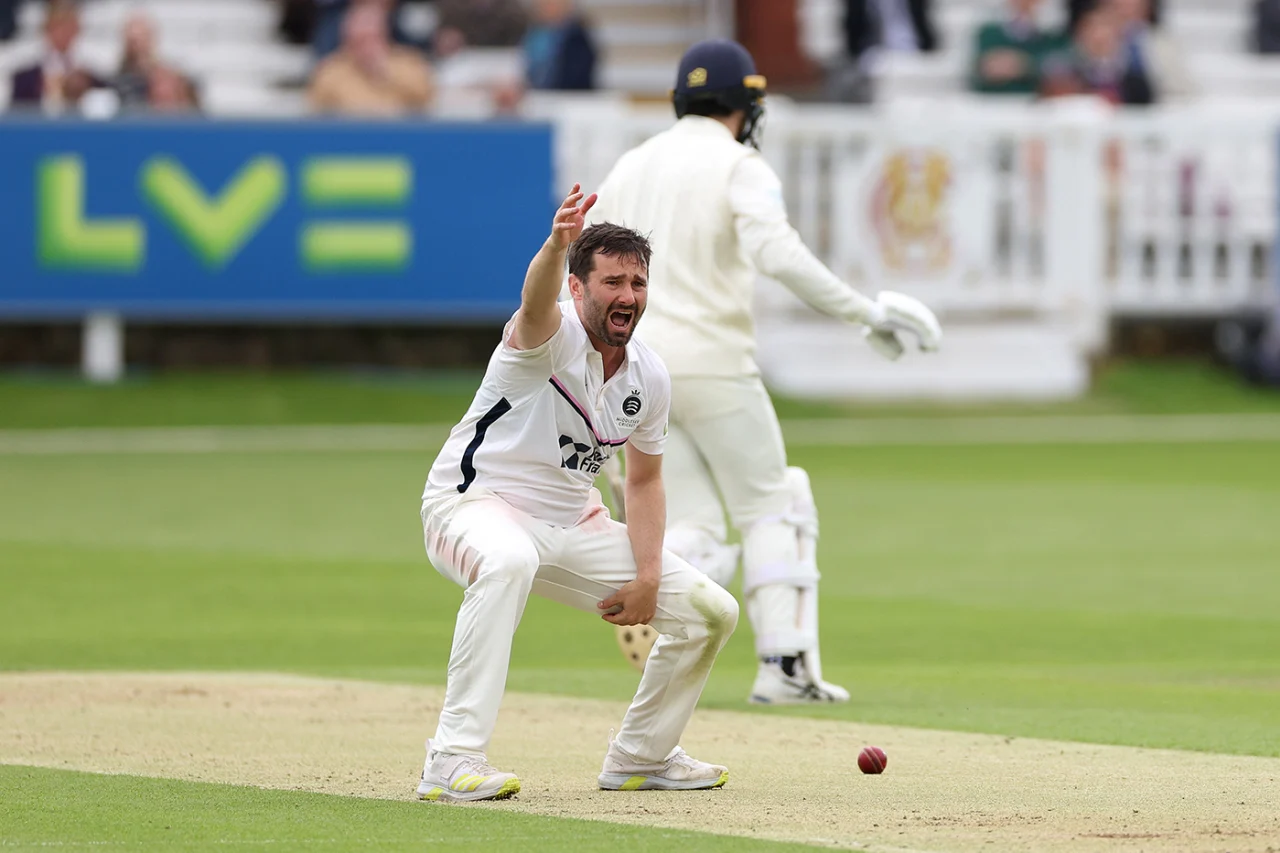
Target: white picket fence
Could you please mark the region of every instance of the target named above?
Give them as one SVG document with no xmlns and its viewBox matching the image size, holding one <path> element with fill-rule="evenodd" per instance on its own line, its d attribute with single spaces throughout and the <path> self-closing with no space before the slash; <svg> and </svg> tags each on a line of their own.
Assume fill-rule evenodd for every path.
<svg viewBox="0 0 1280 853">
<path fill-rule="evenodd" d="M 1110 309 L 1114 314 L 1136 316 L 1180 315 L 1221 316 L 1264 308 L 1273 301 L 1276 291 L 1273 255 L 1277 218 L 1277 151 L 1280 146 L 1280 120 L 1276 110 L 1253 106 L 1246 111 L 1195 109 L 1123 117 L 1105 132 L 1120 145 L 1131 167 L 1124 170 L 1115 202 L 1116 208 L 1106 256 L 1101 261 Z"/>
</svg>

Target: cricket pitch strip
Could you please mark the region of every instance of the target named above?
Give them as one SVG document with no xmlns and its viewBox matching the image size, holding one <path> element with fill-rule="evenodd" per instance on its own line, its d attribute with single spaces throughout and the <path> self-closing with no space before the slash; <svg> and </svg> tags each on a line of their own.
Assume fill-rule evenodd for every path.
<svg viewBox="0 0 1280 853">
<path fill-rule="evenodd" d="M 702 792 L 601 792 L 595 784 L 611 727 L 619 725 L 623 703 L 508 692 L 490 754 L 493 764 L 519 774 L 524 789 L 515 801 L 465 806 L 422 804 L 421 808 L 484 808 L 711 832 L 874 851 L 1158 851 L 1261 853 L 1280 850 L 1280 759 L 1105 746 L 880 726 L 726 711 L 698 711 L 682 744 L 696 757 L 728 765 L 732 775 L 725 790 Z M 422 763 L 424 738 L 433 731 L 442 689 L 259 674 L 122 674 L 0 673 L 0 763 L 255 786 L 394 800 L 412 799 Z M 857 752 L 868 743 L 885 748 L 890 760 L 883 776 L 863 776 L 856 767 Z"/>
</svg>

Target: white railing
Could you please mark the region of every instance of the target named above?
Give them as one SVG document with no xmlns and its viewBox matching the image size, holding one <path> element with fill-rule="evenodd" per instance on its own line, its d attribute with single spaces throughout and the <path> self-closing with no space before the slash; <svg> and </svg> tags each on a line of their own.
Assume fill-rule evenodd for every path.
<svg viewBox="0 0 1280 853">
<path fill-rule="evenodd" d="M 899 103 L 882 110 L 773 103 L 762 151 L 782 177 L 793 223 L 811 248 L 840 275 L 870 288 L 905 284 L 944 312 L 959 314 L 1021 313 L 1066 319 L 1088 350 L 1101 346 L 1108 319 L 1115 316 L 1224 316 L 1265 308 L 1274 298 L 1272 247 L 1275 240 L 1280 110 L 1201 107 L 1118 114 L 1092 101 L 1069 100 L 1029 106 L 971 102 Z M 600 183 L 618 154 L 673 122 L 669 109 L 585 101 L 546 110 L 557 121 L 560 182 Z M 930 252 L 946 254 L 945 262 L 927 263 Z"/>
<path fill-rule="evenodd" d="M 1213 112 L 1202 108 L 1119 118 L 1103 131 L 1123 157 L 1105 211 L 1111 218 L 1110 243 L 1103 264 L 1111 313 L 1123 315 L 1225 315 L 1266 306 L 1275 294 L 1273 254 L 1277 218 L 1276 162 L 1280 141 L 1280 120 L 1274 111 L 1254 108 L 1242 115 L 1221 107 Z"/>
</svg>

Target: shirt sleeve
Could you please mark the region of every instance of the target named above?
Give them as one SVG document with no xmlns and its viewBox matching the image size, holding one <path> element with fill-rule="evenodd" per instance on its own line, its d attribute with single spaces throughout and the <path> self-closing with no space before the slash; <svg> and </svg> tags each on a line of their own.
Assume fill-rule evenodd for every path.
<svg viewBox="0 0 1280 853">
<path fill-rule="evenodd" d="M 650 398 L 646 407 L 648 411 L 629 438 L 629 443 L 641 452 L 650 455 L 662 455 L 667 437 L 670 402 L 670 378 L 665 366 L 660 366 L 651 382 L 647 383 Z"/>
<path fill-rule="evenodd" d="M 525 350 L 518 349 L 511 344 L 515 316 L 503 328 L 502 340 L 494 356 L 490 369 L 492 374 L 507 391 L 518 394 L 522 390 L 537 389 L 565 364 L 571 345 L 572 330 L 567 318 L 562 314 L 560 327 L 546 342 L 534 348 Z"/>
<path fill-rule="evenodd" d="M 759 272 L 777 280 L 816 310 L 849 322 L 877 324 L 884 319 L 883 309 L 842 281 L 814 256 L 788 221 L 780 180 L 762 157 L 752 156 L 744 159 L 736 167 L 730 179 L 729 201 L 740 246 Z"/>
</svg>

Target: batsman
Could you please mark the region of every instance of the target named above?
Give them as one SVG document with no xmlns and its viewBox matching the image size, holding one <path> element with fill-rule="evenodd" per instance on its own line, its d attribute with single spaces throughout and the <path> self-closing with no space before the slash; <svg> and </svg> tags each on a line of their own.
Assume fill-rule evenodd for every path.
<svg viewBox="0 0 1280 853">
<path fill-rule="evenodd" d="M 653 248 L 648 311 L 640 336 L 665 362 L 673 380 L 665 468 L 668 484 L 666 547 L 726 587 L 742 561 L 744 605 L 754 631 L 759 670 L 748 699 L 751 703 L 798 704 L 848 701 L 848 690 L 823 680 L 818 631 L 818 515 L 806 471 L 788 464 L 780 425 L 754 357 L 756 347 L 752 303 L 757 275 L 773 277 L 818 311 L 863 328 L 868 343 L 885 358 L 898 359 L 912 340 L 924 352 L 937 349 L 942 333 L 936 317 L 918 300 L 888 291 L 870 300 L 842 281 L 809 251 L 787 219 L 780 179 L 757 151 L 767 86 L 746 49 L 732 40 L 706 40 L 691 47 L 681 59 L 673 96 L 676 124 L 623 155 L 602 185 L 591 220 L 617 222 L 649 235 Z M 655 634 L 641 629 L 619 629 L 619 643 L 641 669 Z M 742 544 L 730 546 L 725 511 Z"/>
</svg>

